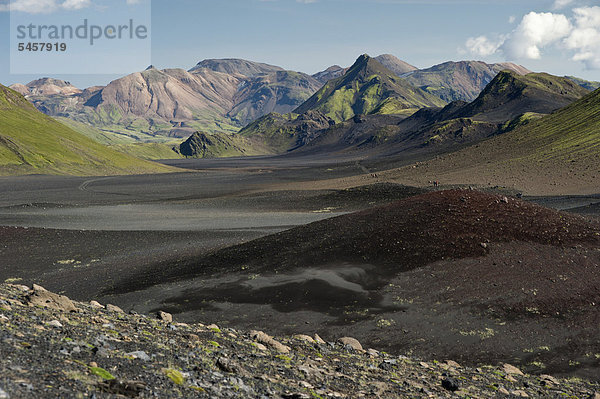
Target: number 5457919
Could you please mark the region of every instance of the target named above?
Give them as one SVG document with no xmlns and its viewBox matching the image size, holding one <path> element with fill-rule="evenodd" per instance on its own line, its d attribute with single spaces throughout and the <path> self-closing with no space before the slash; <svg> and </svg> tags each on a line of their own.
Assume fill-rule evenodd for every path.
<svg viewBox="0 0 600 399">
<path fill-rule="evenodd" d="M 54 51 L 59 52 L 65 52 L 67 49 L 67 43 L 33 43 L 18 43 L 18 51 L 21 52 L 27 51 L 28 52 L 50 52 Z"/>
</svg>

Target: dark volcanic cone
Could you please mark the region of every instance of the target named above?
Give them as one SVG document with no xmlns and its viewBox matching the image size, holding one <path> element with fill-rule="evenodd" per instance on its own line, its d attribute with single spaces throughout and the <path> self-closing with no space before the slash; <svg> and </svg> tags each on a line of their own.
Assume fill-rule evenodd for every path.
<svg viewBox="0 0 600 399">
<path fill-rule="evenodd" d="M 471 191 L 456 190 L 428 193 L 383 206 L 310 224 L 219 251 L 201 259 L 188 259 L 174 265 L 159 265 L 153 274 L 119 286 L 116 291 L 133 289 L 165 282 L 185 279 L 215 273 L 237 272 L 243 268 L 252 272 L 282 272 L 299 268 L 342 263 L 377 265 L 376 274 L 393 275 L 421 267 L 436 261 L 485 256 L 488 252 L 487 245 L 496 242 L 527 242 L 560 247 L 575 245 L 600 246 L 599 226 L 577 216 L 549 209 L 517 199 Z"/>
</svg>

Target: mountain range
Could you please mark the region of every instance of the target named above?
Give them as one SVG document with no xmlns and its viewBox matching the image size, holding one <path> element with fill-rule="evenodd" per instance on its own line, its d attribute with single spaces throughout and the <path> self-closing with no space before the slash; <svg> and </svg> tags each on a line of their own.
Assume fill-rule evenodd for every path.
<svg viewBox="0 0 600 399">
<path fill-rule="evenodd" d="M 236 156 L 281 153 L 294 149 L 317 147 L 319 143 L 335 144 L 336 148 L 359 146 L 378 147 L 382 143 L 405 141 L 410 136 L 411 146 L 469 143 L 508 130 L 567 105 L 585 94 L 596 83 L 575 79 L 532 74 L 524 67 L 510 63 L 488 64 L 476 61 L 449 62 L 421 70 L 389 54 L 372 58 L 364 54 L 349 68 L 334 66 L 313 75 L 290 71 L 271 65 L 238 59 L 204 60 L 189 70 L 148 68 L 116 80 L 104 87 L 100 86 L 80 90 L 67 82 L 46 78 L 11 87 L 24 95 L 40 110 L 88 137 L 126 153 L 148 159 L 173 158 L 187 156 Z M 188 137 L 199 151 L 193 155 L 178 149 Z"/>
<path fill-rule="evenodd" d="M 447 105 L 437 103 L 425 105 L 419 101 L 430 98 L 427 93 L 412 86 L 389 84 L 397 79 L 392 72 L 368 56 L 361 56 L 355 65 L 342 78 L 334 79 L 292 114 L 283 115 L 270 114 L 255 121 L 240 132 L 241 136 L 259 138 L 276 152 L 293 151 L 305 153 L 353 153 L 368 157 L 395 154 L 434 153 L 448 150 L 480 141 L 489 137 L 509 131 L 568 105 L 586 95 L 588 91 L 570 80 L 546 74 L 532 73 L 525 75 L 509 70 L 500 71 L 473 102 L 455 101 Z M 418 110 L 403 114 L 402 102 L 410 99 Z M 348 113 L 340 117 L 338 104 L 343 104 Z M 356 95 L 348 96 L 349 87 L 355 88 Z M 364 94 L 369 92 L 377 94 L 371 98 Z"/>
</svg>

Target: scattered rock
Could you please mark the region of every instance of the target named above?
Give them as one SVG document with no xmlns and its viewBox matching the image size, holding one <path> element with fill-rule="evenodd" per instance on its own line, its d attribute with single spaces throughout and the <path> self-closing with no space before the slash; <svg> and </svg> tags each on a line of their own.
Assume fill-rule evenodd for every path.
<svg viewBox="0 0 600 399">
<path fill-rule="evenodd" d="M 343 337 L 337 340 L 343 345 L 347 345 L 353 348 L 354 350 L 359 351 L 363 351 L 363 347 L 357 339 L 350 337 Z"/>
<path fill-rule="evenodd" d="M 169 323 L 173 322 L 173 318 L 172 314 L 163 311 L 159 311 L 157 314 L 158 319 L 163 321 Z"/>
<path fill-rule="evenodd" d="M 547 384 L 550 383 L 555 385 L 559 385 L 559 381 L 554 377 L 549 375 L 540 375 L 540 379 L 541 379 L 543 383 Z M 600 399 L 599 397 L 598 399 Z"/>
<path fill-rule="evenodd" d="M 33 291 L 31 295 L 27 299 L 30 304 L 34 306 L 38 306 L 66 312 L 77 312 L 77 309 L 73 303 L 68 297 L 50 292 L 40 286 L 34 284 L 32 289 Z"/>
<path fill-rule="evenodd" d="M 486 249 L 488 248 L 488 244 L 486 243 L 482 243 L 480 244 L 482 248 Z"/>
<path fill-rule="evenodd" d="M 136 351 L 128 353 L 125 355 L 128 356 L 135 358 L 133 359 L 139 359 L 146 362 L 151 360 L 151 358 L 146 352 L 142 351 Z"/>
<path fill-rule="evenodd" d="M 503 203 L 509 203 L 509 199 L 505 196 L 503 196 L 500 201 Z"/>
<path fill-rule="evenodd" d="M 502 367 L 502 369 L 506 374 L 511 375 L 518 375 L 522 376 L 524 375 L 521 370 L 520 370 L 516 367 L 509 364 L 504 364 Z"/>
<path fill-rule="evenodd" d="M 600 392 L 595 392 L 594 394 L 590 395 L 589 399 L 600 399 Z"/>
<path fill-rule="evenodd" d="M 379 351 L 378 351 L 374 349 L 368 349 L 367 352 L 368 355 L 372 357 L 379 357 L 380 354 Z"/>
<path fill-rule="evenodd" d="M 49 322 L 48 325 L 49 326 L 56 328 L 62 328 L 63 326 L 61 322 L 57 320 L 53 320 Z"/>
<path fill-rule="evenodd" d="M 258 343 L 254 343 L 254 346 L 261 351 L 266 351 L 269 349 L 264 345 L 263 344 L 256 342 Z"/>
<path fill-rule="evenodd" d="M 456 362 L 451 360 L 447 360 L 446 363 L 447 366 L 457 369 L 459 369 L 462 367 Z"/>
<path fill-rule="evenodd" d="M 525 391 L 521 390 L 515 390 L 510 393 L 512 396 L 519 397 L 528 398 L 529 396 Z"/>
<path fill-rule="evenodd" d="M 0 399 L 10 399 L 10 398 L 9 394 L 2 389 L 0 387 Z"/>
<path fill-rule="evenodd" d="M 216 364 L 219 369 L 225 372 L 230 373 L 244 375 L 248 374 L 238 363 L 234 361 L 229 358 L 221 357 L 217 360 Z"/>
<path fill-rule="evenodd" d="M 502 387 L 501 386 L 498 390 L 498 392 L 504 395 L 510 395 L 510 393 L 506 388 Z"/>
<path fill-rule="evenodd" d="M 314 337 L 315 342 L 318 344 L 323 345 L 327 343 L 317 334 L 315 334 Z"/>
<path fill-rule="evenodd" d="M 10 319 L 6 316 L 2 314 L 0 314 L 0 323 L 5 323 L 10 321 Z"/>
<path fill-rule="evenodd" d="M 311 337 L 307 335 L 303 335 L 301 334 L 299 335 L 294 335 L 293 338 L 297 340 L 303 341 L 311 344 L 315 343 L 315 340 Z"/>
<path fill-rule="evenodd" d="M 446 378 L 442 380 L 442 387 L 447 390 L 453 392 L 457 391 L 459 389 L 459 385 L 458 381 L 452 378 Z"/>
<path fill-rule="evenodd" d="M 110 312 L 119 313 L 124 313 L 124 311 L 119 307 L 115 305 L 109 304 L 106 305 L 106 310 Z"/>
<path fill-rule="evenodd" d="M 123 381 L 115 379 L 98 383 L 99 390 L 107 393 L 116 395 L 120 395 L 132 398 L 138 397 L 142 393 L 146 387 L 145 383 L 138 381 Z"/>
<path fill-rule="evenodd" d="M 273 339 L 274 338 L 265 333 L 261 331 L 251 331 L 250 334 L 253 339 L 259 343 L 266 345 L 272 348 L 281 353 L 290 353 L 290 348 Z"/>
<path fill-rule="evenodd" d="M 100 309 L 104 309 L 104 306 L 98 302 L 94 300 L 90 301 L 90 306 L 92 306 L 94 308 Z"/>
</svg>

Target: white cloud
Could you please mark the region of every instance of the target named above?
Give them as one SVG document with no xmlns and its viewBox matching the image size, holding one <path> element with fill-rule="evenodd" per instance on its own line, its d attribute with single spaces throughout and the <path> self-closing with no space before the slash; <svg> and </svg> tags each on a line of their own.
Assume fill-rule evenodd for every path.
<svg viewBox="0 0 600 399">
<path fill-rule="evenodd" d="M 524 16 L 521 22 L 504 43 L 501 47 L 502 50 L 508 58 L 515 58 L 540 59 L 543 48 L 556 42 L 568 36 L 572 30 L 572 26 L 566 16 L 561 14 L 531 12 Z"/>
<path fill-rule="evenodd" d="M 508 21 L 510 25 L 511 24 L 514 24 L 516 21 L 516 17 L 514 16 L 510 16 Z"/>
<path fill-rule="evenodd" d="M 67 10 L 76 10 L 84 8 L 91 6 L 91 1 L 89 0 L 65 0 L 61 5 L 61 7 Z"/>
<path fill-rule="evenodd" d="M 501 38 L 497 41 L 493 41 L 489 39 L 485 36 L 478 36 L 480 37 L 469 38 L 466 43 L 467 50 L 472 53 L 476 55 L 484 57 L 489 56 L 497 52 L 499 47 L 502 45 L 503 41 Z"/>
<path fill-rule="evenodd" d="M 486 36 L 472 37 L 465 42 L 466 49 L 473 54 L 484 57 L 501 52 L 507 60 L 514 61 L 520 59 L 541 59 L 545 48 L 555 48 L 572 52 L 572 60 L 581 62 L 589 69 L 600 69 L 600 5 L 592 7 L 583 7 L 572 9 L 572 18 L 560 13 L 541 13 L 531 12 L 525 15 L 517 27 L 509 34 L 494 40 Z M 562 4 L 568 4 L 564 0 Z"/>
<path fill-rule="evenodd" d="M 555 0 L 553 7 L 553 9 L 558 10 L 566 7 L 570 5 L 576 1 L 574 0 Z"/>
<path fill-rule="evenodd" d="M 563 42 L 564 46 L 570 50 L 575 51 L 575 55 L 573 56 L 573 60 L 583 62 L 587 69 L 600 69 L 600 7 L 596 6 L 594 7 L 585 7 L 574 9 L 574 13 L 575 25 L 569 36 Z"/>
<path fill-rule="evenodd" d="M 10 6 L 7 4 L 0 6 L 0 11 L 9 11 L 9 10 L 36 14 L 45 13 L 50 13 L 55 11 L 58 9 L 58 5 L 55 0 L 13 0 L 10 4 Z"/>
<path fill-rule="evenodd" d="M 0 3 L 0 12 L 6 12 L 11 11 L 23 12 L 33 14 L 51 13 L 60 10 L 78 10 L 92 6 L 92 0 L 13 0 Z M 143 0 L 125 0 L 128 5 L 138 4 Z"/>
</svg>

